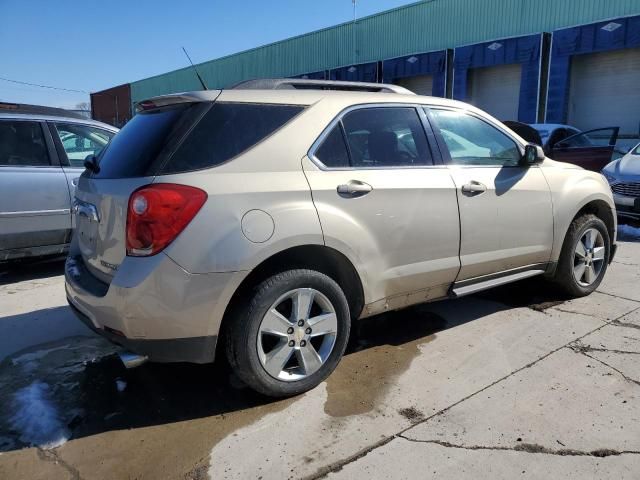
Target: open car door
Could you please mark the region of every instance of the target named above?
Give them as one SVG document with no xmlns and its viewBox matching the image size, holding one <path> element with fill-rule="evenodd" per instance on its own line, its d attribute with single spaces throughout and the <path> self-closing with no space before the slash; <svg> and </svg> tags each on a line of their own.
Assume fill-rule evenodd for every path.
<svg viewBox="0 0 640 480">
<path fill-rule="evenodd" d="M 551 146 L 550 157 L 556 160 L 570 163 L 581 166 L 586 169 L 599 172 L 611 161 L 618 135 L 619 127 L 608 127 L 606 128 L 596 129 L 574 135 L 566 138 Z"/>
<path fill-rule="evenodd" d="M 520 122 L 514 121 L 503 121 L 503 123 L 517 134 L 526 141 L 537 145 L 542 146 L 542 140 L 540 135 L 538 131 L 532 127 L 526 124 Z"/>
</svg>

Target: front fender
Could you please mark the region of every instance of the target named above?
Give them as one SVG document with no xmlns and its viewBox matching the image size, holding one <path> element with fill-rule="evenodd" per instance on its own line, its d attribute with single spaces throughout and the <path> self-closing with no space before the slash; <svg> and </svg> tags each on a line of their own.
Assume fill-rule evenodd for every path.
<svg viewBox="0 0 640 480">
<path fill-rule="evenodd" d="M 551 261 L 558 262 L 564 240 L 570 225 L 579 212 L 590 204 L 602 206 L 606 205 L 612 215 L 614 224 L 612 241 L 614 245 L 616 240 L 615 236 L 616 222 L 615 206 L 610 188 L 606 180 L 601 174 L 572 167 L 565 167 L 557 162 L 550 162 L 551 165 L 543 170 L 551 191 L 553 205 L 554 225 L 554 242 L 552 250 Z"/>
</svg>

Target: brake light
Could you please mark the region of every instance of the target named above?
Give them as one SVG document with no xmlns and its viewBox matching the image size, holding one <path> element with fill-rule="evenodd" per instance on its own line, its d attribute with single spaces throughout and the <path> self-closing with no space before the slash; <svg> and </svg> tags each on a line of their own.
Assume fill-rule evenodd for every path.
<svg viewBox="0 0 640 480">
<path fill-rule="evenodd" d="M 127 256 L 149 256 L 157 254 L 167 246 L 179 235 L 195 216 L 207 199 L 207 193 L 197 188 L 183 185 L 171 184 L 154 184 L 137 189 L 130 197 L 128 205 L 126 235 L 126 242 Z"/>
</svg>

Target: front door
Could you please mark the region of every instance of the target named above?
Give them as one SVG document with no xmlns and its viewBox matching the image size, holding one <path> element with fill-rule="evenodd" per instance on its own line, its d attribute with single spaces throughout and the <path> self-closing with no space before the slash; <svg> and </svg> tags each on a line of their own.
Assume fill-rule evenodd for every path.
<svg viewBox="0 0 640 480">
<path fill-rule="evenodd" d="M 70 198 L 65 175 L 61 167 L 52 160 L 48 143 L 45 139 L 43 126 L 40 122 L 14 119 L 1 119 L 0 124 L 0 260 L 9 258 L 9 250 L 21 249 L 28 254 L 30 249 L 44 246 L 61 245 L 67 242 L 71 227 Z"/>
<path fill-rule="evenodd" d="M 334 123 L 312 150 L 311 158 L 304 158 L 303 168 L 310 185 L 327 246 L 349 254 L 364 276 L 366 303 L 381 301 L 382 307 L 395 308 L 444 295 L 459 270 L 459 221 L 455 187 L 447 168 L 439 162 L 435 145 L 430 129 L 423 124 L 424 112 L 412 106 L 382 106 L 378 107 L 361 107 L 351 110 Z"/>
<path fill-rule="evenodd" d="M 574 164 L 582 167 L 588 170 L 599 172 L 611 161 L 618 135 L 619 127 L 611 127 L 593 130 L 576 134 L 560 141 L 552 146 L 550 157 L 556 160 Z"/>
<path fill-rule="evenodd" d="M 430 110 L 442 148 L 446 153 L 449 169 L 456 186 L 460 212 L 461 232 L 460 258 L 461 270 L 457 280 L 464 280 L 549 261 L 553 240 L 553 216 L 550 190 L 539 166 L 521 166 L 521 149 L 505 129 L 471 113 L 455 109 L 439 109 L 434 107 Z"/>
</svg>

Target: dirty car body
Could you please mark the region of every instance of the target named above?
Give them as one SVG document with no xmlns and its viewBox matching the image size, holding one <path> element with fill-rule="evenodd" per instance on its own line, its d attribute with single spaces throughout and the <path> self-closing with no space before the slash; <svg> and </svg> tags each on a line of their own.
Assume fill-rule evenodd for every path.
<svg viewBox="0 0 640 480">
<path fill-rule="evenodd" d="M 286 396 L 309 390 L 329 375 L 342 356 L 353 320 L 427 301 L 460 296 L 535 275 L 544 275 L 575 295 L 585 295 L 596 289 L 615 250 L 615 208 L 609 187 L 602 175 L 552 160 L 486 113 L 462 102 L 414 95 L 400 87 L 379 85 L 358 88 L 358 84 L 304 83 L 302 88 L 281 81 L 220 91 L 194 92 L 142 101 L 139 112 L 101 155 L 99 172 L 84 172 L 76 192 L 77 226 L 66 267 L 66 296 L 79 317 L 94 330 L 130 350 L 160 362 L 210 362 L 222 350 L 245 383 L 267 395 Z"/>
</svg>

